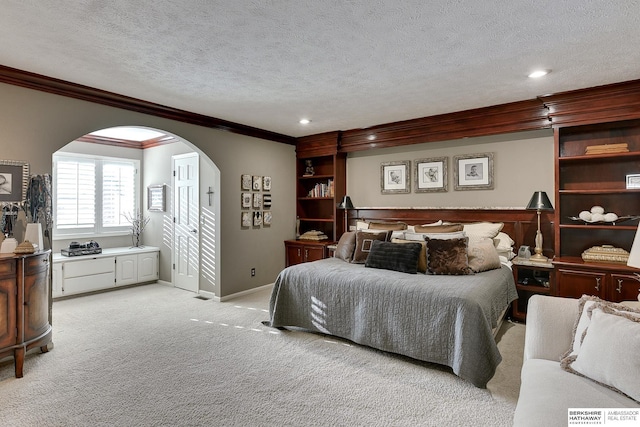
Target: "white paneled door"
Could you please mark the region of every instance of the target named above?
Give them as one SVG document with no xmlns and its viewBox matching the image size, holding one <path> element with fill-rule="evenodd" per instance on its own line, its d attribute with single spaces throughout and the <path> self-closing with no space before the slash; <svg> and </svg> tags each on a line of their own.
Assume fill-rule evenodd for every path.
<svg viewBox="0 0 640 427">
<path fill-rule="evenodd" d="M 173 265 L 174 271 L 173 278 L 174 286 L 197 293 L 199 289 L 199 266 L 200 262 L 199 247 L 199 160 L 197 152 L 183 155 L 177 155 L 172 157 L 174 175 L 173 190 L 174 198 L 173 202 L 174 218 Z"/>
</svg>

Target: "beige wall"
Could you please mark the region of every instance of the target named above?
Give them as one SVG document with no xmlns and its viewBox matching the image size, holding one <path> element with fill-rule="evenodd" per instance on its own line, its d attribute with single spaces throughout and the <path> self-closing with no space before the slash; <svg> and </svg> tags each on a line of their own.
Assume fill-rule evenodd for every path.
<svg viewBox="0 0 640 427">
<path fill-rule="evenodd" d="M 420 144 L 409 146 L 352 153 L 347 157 L 347 192 L 356 207 L 458 207 L 493 208 L 524 208 L 535 190 L 545 191 L 553 201 L 554 179 L 553 131 L 549 130 L 530 132 L 524 132 L 505 135 Z M 455 191 L 453 181 L 454 173 L 453 156 L 490 152 L 494 154 L 494 190 L 475 190 Z M 414 160 L 432 157 L 448 157 L 448 191 L 435 193 L 414 193 Z M 383 161 L 411 160 L 411 194 L 380 194 L 380 166 Z"/>
<path fill-rule="evenodd" d="M 284 240 L 295 236 L 295 147 L 287 145 L 239 135 L 74 99 L 0 83 L 0 128 L 3 132 L 0 158 L 10 160 L 25 160 L 29 162 L 32 174 L 51 173 L 51 154 L 78 137 L 96 130 L 116 126 L 143 126 L 160 129 L 175 135 L 199 148 L 220 169 L 221 207 L 219 227 L 220 251 L 219 292 L 222 297 L 273 282 L 284 265 Z M 240 226 L 240 178 L 241 174 L 272 175 L 274 223 L 270 228 L 242 230 Z M 251 267 L 256 267 L 256 277 L 250 277 Z"/>
</svg>

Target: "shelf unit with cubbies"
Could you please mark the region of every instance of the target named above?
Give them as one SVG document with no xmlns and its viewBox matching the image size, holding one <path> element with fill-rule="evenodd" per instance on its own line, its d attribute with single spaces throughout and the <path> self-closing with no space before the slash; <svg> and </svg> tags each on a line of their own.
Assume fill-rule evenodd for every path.
<svg viewBox="0 0 640 427">
<path fill-rule="evenodd" d="M 604 263 L 584 262 L 581 256 L 584 251 L 595 246 L 609 245 L 629 251 L 636 233 L 640 211 L 640 189 L 627 187 L 627 176 L 640 174 L 640 120 L 621 121 L 555 128 L 556 168 L 556 206 L 555 255 L 554 263 L 556 270 L 557 294 L 561 296 L 578 297 L 585 293 L 613 300 L 622 300 L 630 292 L 621 287 L 637 287 L 638 281 L 630 280 L 638 270 L 627 266 L 623 263 Z M 617 214 L 621 218 L 613 222 L 588 222 L 576 219 L 581 211 L 589 211 L 594 206 L 602 206 L 605 211 Z M 587 154 L 587 147 L 610 147 L 624 144 L 628 151 Z M 625 281 L 618 283 L 615 277 L 624 277 Z"/>
</svg>

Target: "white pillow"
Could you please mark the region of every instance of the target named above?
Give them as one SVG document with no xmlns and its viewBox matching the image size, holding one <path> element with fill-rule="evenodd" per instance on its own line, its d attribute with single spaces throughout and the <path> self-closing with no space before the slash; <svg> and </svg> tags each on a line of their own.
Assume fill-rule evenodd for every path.
<svg viewBox="0 0 640 427">
<path fill-rule="evenodd" d="M 470 241 L 475 240 L 480 240 L 484 238 L 494 239 L 502 229 L 505 225 L 502 223 L 478 222 L 480 223 L 467 223 L 463 224 L 463 230 L 467 235 L 469 237 Z"/>
<path fill-rule="evenodd" d="M 502 251 L 512 249 L 515 242 L 509 235 L 503 232 L 499 232 L 493 240 L 496 248 L 498 251 Z"/>
<path fill-rule="evenodd" d="M 359 221 L 359 219 L 356 223 L 356 230 L 365 230 L 369 229 L 369 223 L 364 221 Z"/>
<path fill-rule="evenodd" d="M 592 310 L 591 321 L 586 331 L 579 354 L 568 365 L 569 370 L 591 379 L 622 393 L 635 400 L 640 402 L 640 382 L 638 375 L 640 368 L 640 317 L 616 310 L 596 302 L 596 307 Z"/>
<path fill-rule="evenodd" d="M 424 241 L 427 237 L 431 239 L 446 239 L 465 238 L 466 236 L 462 230 L 457 232 L 443 233 L 416 233 L 404 232 L 404 239 L 407 240 L 420 241 Z"/>
</svg>

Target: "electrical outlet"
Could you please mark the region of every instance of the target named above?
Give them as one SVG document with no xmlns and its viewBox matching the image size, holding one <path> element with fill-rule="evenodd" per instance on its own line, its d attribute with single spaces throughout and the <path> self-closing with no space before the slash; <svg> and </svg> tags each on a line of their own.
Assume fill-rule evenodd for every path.
<svg viewBox="0 0 640 427">
<path fill-rule="evenodd" d="M 251 268 L 251 276 L 254 277 L 256 273 L 255 268 Z"/>
</svg>

